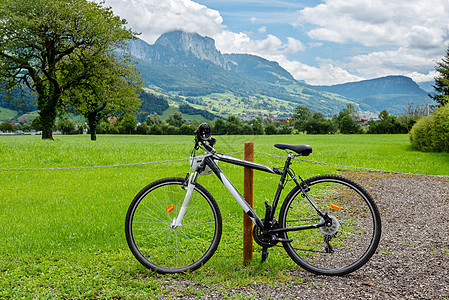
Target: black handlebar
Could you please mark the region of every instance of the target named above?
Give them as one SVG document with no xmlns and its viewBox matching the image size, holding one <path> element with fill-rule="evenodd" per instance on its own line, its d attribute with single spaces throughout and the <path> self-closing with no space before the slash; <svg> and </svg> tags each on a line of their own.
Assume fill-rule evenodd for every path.
<svg viewBox="0 0 449 300">
<path fill-rule="evenodd" d="M 196 149 L 200 143 L 207 151 L 212 152 L 214 151 L 213 147 L 216 143 L 216 139 L 212 137 L 211 136 L 211 128 L 209 124 L 207 123 L 201 123 L 198 127 L 194 132 L 195 136 L 195 147 Z"/>
</svg>

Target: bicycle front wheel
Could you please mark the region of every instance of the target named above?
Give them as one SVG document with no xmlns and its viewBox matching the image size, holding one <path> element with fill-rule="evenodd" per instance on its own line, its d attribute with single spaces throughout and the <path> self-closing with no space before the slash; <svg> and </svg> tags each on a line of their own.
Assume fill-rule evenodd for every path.
<svg viewBox="0 0 449 300">
<path fill-rule="evenodd" d="M 285 250 L 296 263 L 306 270 L 319 275 L 345 275 L 358 269 L 366 263 L 374 254 L 379 242 L 381 234 L 381 218 L 377 207 L 369 193 L 358 184 L 344 177 L 332 175 L 325 175 L 309 178 L 303 182 L 311 189 L 307 193 L 316 205 L 323 213 L 328 215 L 332 221 L 332 225 L 311 229 L 293 231 L 285 233 L 285 238 L 294 240 L 284 244 Z M 324 222 L 297 185 L 287 196 L 281 208 L 279 219 L 280 224 L 283 228 L 318 224 Z"/>
<path fill-rule="evenodd" d="M 173 220 L 177 217 L 183 203 L 186 192 L 183 186 L 185 180 L 181 178 L 166 178 L 154 182 L 145 187 L 136 195 L 127 212 L 125 229 L 127 241 L 131 251 L 138 261 L 146 267 L 160 273 L 180 273 L 197 269 L 209 260 L 217 248 L 221 237 L 222 227 L 222 218 L 217 203 L 209 192 L 202 185 L 196 184 L 181 226 L 173 226 Z"/>
</svg>

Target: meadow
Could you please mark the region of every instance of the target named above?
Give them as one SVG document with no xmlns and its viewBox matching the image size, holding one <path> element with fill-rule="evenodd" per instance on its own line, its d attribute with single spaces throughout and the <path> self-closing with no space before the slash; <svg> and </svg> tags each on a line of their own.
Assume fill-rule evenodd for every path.
<svg viewBox="0 0 449 300">
<path fill-rule="evenodd" d="M 40 136 L 0 136 L 0 298 L 15 299 L 35 297 L 39 299 L 114 298 L 145 299 L 166 294 L 174 296 L 199 293 L 180 287 L 174 290 L 170 282 L 186 279 L 203 284 L 219 284 L 216 288 L 243 286 L 255 282 L 265 282 L 272 285 L 301 281 L 301 276 L 291 276 L 299 267 L 292 262 L 282 248 L 273 248 L 266 263 L 260 264 L 260 247 L 254 243 L 254 260 L 248 267 L 242 267 L 242 210 L 213 175 L 201 177 L 199 182 L 208 189 L 218 202 L 223 218 L 223 237 L 216 253 L 206 265 L 191 274 L 168 276 L 157 275 L 141 266 L 129 251 L 124 234 L 124 222 L 128 206 L 139 190 L 156 179 L 172 176 L 184 177 L 189 170 L 189 161 L 161 162 L 189 157 L 193 147 L 192 136 L 145 136 L 99 135 L 97 142 L 91 142 L 88 135 L 73 136 L 55 136 L 55 141 L 42 141 Z M 327 163 L 400 172 L 449 176 L 449 153 L 423 153 L 412 150 L 407 135 L 300 135 L 283 136 L 218 136 L 216 148 L 220 153 L 242 152 L 246 141 L 254 142 L 256 151 L 285 157 L 286 153 L 273 147 L 274 143 L 306 143 L 313 146 L 313 153 L 305 159 Z M 254 194 L 255 211 L 262 214 L 263 201 L 272 199 L 277 185 L 278 176 L 255 171 Z M 296 161 L 292 168 L 305 178 L 320 174 L 337 173 L 346 168 Z M 218 163 L 237 188 L 243 193 L 243 168 Z M 256 153 L 254 161 L 274 167 L 282 167 L 283 159 Z M 234 155 L 243 159 L 243 153 Z M 150 162 L 162 163 L 136 165 Z"/>
</svg>

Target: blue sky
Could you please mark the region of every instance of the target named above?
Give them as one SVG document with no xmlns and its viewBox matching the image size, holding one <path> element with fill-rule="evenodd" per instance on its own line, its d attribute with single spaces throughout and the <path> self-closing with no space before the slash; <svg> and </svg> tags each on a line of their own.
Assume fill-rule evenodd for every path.
<svg viewBox="0 0 449 300">
<path fill-rule="evenodd" d="M 273 0 L 106 0 L 106 5 L 111 6 L 116 14 L 127 20 L 130 27 L 142 33 L 139 37 L 152 45 L 162 33 L 173 30 L 181 30 L 198 33 L 215 39 L 217 48 L 223 53 L 248 53 L 258 55 L 270 60 L 276 61 L 296 78 L 315 85 L 322 84 L 327 85 L 374 78 L 389 75 L 403 75 L 411 77 L 417 82 L 432 81 L 436 73 L 434 69 L 436 63 L 445 55 L 449 45 L 449 0 L 443 0 L 299 0 L 295 1 Z"/>
</svg>

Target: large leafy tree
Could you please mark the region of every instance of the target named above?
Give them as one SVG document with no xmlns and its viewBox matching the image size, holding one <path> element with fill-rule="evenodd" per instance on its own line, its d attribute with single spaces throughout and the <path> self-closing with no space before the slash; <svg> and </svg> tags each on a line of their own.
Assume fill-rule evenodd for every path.
<svg viewBox="0 0 449 300">
<path fill-rule="evenodd" d="M 89 0 L 1 0 L 0 10 L 0 89 L 12 90 L 26 86 L 37 94 L 37 104 L 39 112 L 43 139 L 52 139 L 52 132 L 56 117 L 62 106 L 62 98 L 70 89 L 80 87 L 80 81 L 86 80 L 90 73 L 78 72 L 78 76 L 63 76 L 74 69 L 74 64 L 85 63 L 79 60 L 83 57 L 91 59 L 96 54 L 111 56 L 113 52 L 125 45 L 126 41 L 132 38 L 136 34 L 125 27 L 126 21 L 114 15 L 111 9 Z"/>
<path fill-rule="evenodd" d="M 435 69 L 440 73 L 435 79 L 435 84 L 433 86 L 437 94 L 432 95 L 428 95 L 432 98 L 440 105 L 437 106 L 442 106 L 449 102 L 449 49 L 448 47 L 446 54 L 439 63 L 438 61 Z"/>
<path fill-rule="evenodd" d="M 63 99 L 64 109 L 70 112 L 78 112 L 82 114 L 87 121 L 91 136 L 91 140 L 96 141 L 97 125 L 108 117 L 135 113 L 140 106 L 139 91 L 141 87 L 141 80 L 137 69 L 134 64 L 126 54 L 116 55 L 114 52 L 110 53 L 98 53 L 95 51 L 84 53 L 81 51 L 76 51 L 81 57 L 76 57 L 75 61 L 69 64 L 70 68 L 63 71 L 64 81 L 70 81 L 79 79 L 75 85 L 64 95 Z"/>
</svg>

